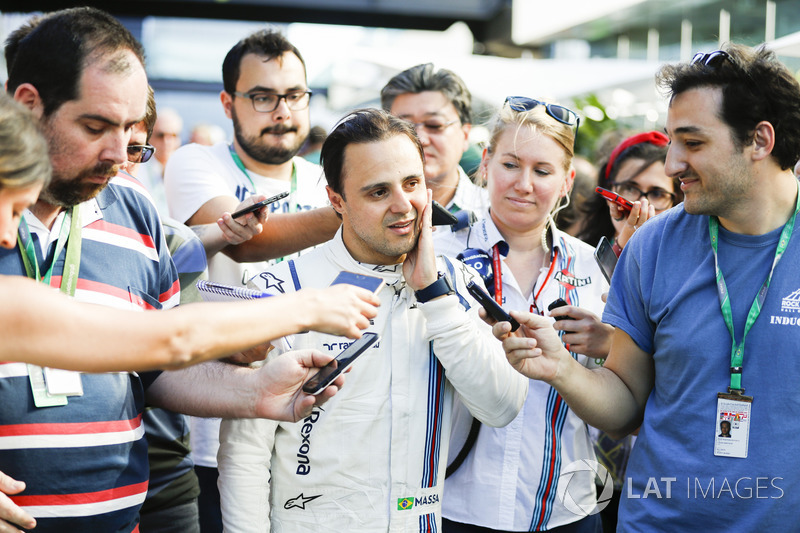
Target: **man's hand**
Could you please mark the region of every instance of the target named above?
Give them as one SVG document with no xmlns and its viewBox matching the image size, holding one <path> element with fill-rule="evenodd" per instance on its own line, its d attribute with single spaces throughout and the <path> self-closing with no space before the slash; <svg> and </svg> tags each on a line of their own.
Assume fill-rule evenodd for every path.
<svg viewBox="0 0 800 533">
<path fill-rule="evenodd" d="M 236 245 L 247 241 L 261 233 L 268 217 L 268 208 L 265 207 L 254 212 L 236 218 L 232 218 L 231 213 L 225 213 L 217 220 L 217 224 L 228 244 Z M 264 200 L 268 197 L 261 195 L 254 195 L 247 198 L 239 204 L 233 212 L 235 212 Z"/>
<path fill-rule="evenodd" d="M 310 395 L 302 391 L 302 386 L 317 370 L 332 360 L 333 356 L 324 354 L 316 350 L 299 350 L 287 352 L 271 360 L 252 375 L 255 381 L 254 385 L 259 392 L 256 408 L 256 416 L 275 420 L 296 422 L 310 415 L 314 406 L 322 404 L 337 393 L 344 383 L 344 375 L 340 375 L 334 382 L 318 395 Z"/>
<path fill-rule="evenodd" d="M 275 347 L 270 343 L 265 343 L 236 354 L 234 354 L 225 359 L 229 362 L 241 365 L 248 365 L 251 363 L 265 360 L 269 352 Z"/>
<path fill-rule="evenodd" d="M 310 329 L 321 332 L 355 339 L 361 337 L 361 331 L 369 326 L 371 318 L 377 317 L 377 308 L 380 304 L 379 297 L 364 288 L 346 284 L 338 284 L 324 289 L 302 289 L 296 293 L 308 306 L 311 319 Z"/>
<path fill-rule="evenodd" d="M 522 325 L 515 333 L 509 334 L 511 325 L 507 322 L 499 322 L 494 325 L 492 331 L 496 338 L 501 340 L 509 363 L 518 371 L 527 377 L 551 383 L 557 378 L 562 367 L 566 360 L 572 361 L 572 356 L 567 352 L 553 327 L 548 319 L 528 312 L 511 311 L 510 314 Z"/>
<path fill-rule="evenodd" d="M 554 309 L 550 315 L 557 320 L 553 325 L 554 329 L 561 330 L 565 332 L 561 339 L 563 343 L 568 344 L 571 351 L 582 354 L 592 358 L 605 359 L 609 352 L 614 331 L 613 326 L 603 323 L 598 316 L 582 308 L 573 306 L 563 306 Z M 564 320 L 567 316 L 571 317 L 575 320 Z"/>
<path fill-rule="evenodd" d="M 417 244 L 406 256 L 403 266 L 403 274 L 406 281 L 413 291 L 417 291 L 425 288 L 437 281 L 438 275 L 432 236 L 432 191 L 428 188 L 426 208 L 419 215 L 419 236 Z"/>
<path fill-rule="evenodd" d="M 7 494 L 17 494 L 21 492 L 25 489 L 25 483 L 14 479 L 0 471 L 0 533 L 23 533 L 12 524 L 18 525 L 27 529 L 31 529 L 35 527 L 36 523 L 35 519 L 16 505 L 8 498 Z"/>
</svg>

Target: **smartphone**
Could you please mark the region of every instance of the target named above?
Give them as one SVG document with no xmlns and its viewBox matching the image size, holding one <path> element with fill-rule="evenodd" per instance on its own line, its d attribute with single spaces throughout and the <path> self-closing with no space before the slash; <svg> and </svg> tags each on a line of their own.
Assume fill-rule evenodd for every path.
<svg viewBox="0 0 800 533">
<path fill-rule="evenodd" d="M 511 332 L 516 331 L 520 326 L 518 322 L 505 311 L 501 307 L 486 291 L 477 285 L 474 281 L 470 281 L 467 285 L 467 289 L 472 296 L 480 303 L 492 318 L 499 322 L 509 322 L 511 325 Z"/>
<path fill-rule="evenodd" d="M 283 192 L 259 202 L 255 203 L 232 214 L 232 218 L 236 218 L 258 210 L 268 205 L 286 197 L 291 193 L 288 190 Z"/>
<path fill-rule="evenodd" d="M 354 273 L 347 271 L 341 271 L 330 285 L 341 284 L 349 284 L 364 288 L 376 294 L 378 293 L 385 284 L 383 279 L 378 277 Z"/>
<path fill-rule="evenodd" d="M 319 370 L 320 371 L 303 384 L 303 391 L 308 394 L 316 395 L 320 393 L 334 381 L 337 377 L 348 369 L 355 361 L 355 360 L 379 339 L 379 335 L 371 332 L 364 332 L 362 337 L 351 344 L 330 362 Z"/>
<path fill-rule="evenodd" d="M 595 250 L 594 255 L 602 273 L 607 280 L 609 284 L 618 260 L 618 259 L 608 239 L 604 236 L 602 236 Z"/>
<path fill-rule="evenodd" d="M 563 298 L 559 298 L 552 302 L 548 307 L 548 311 L 552 311 L 554 309 L 565 306 L 569 305 Z M 562 315 L 554 318 L 557 320 L 575 320 L 575 318 L 567 315 Z"/>
<path fill-rule="evenodd" d="M 616 193 L 608 190 L 601 187 L 596 187 L 596 192 L 602 195 L 605 199 L 610 201 L 621 207 L 625 210 L 629 212 L 633 209 L 633 203 L 622 197 Z"/>
<path fill-rule="evenodd" d="M 455 224 L 459 222 L 458 218 L 453 214 L 448 211 L 440 204 L 434 200 L 432 203 L 432 225 L 436 226 L 449 225 Z"/>
</svg>

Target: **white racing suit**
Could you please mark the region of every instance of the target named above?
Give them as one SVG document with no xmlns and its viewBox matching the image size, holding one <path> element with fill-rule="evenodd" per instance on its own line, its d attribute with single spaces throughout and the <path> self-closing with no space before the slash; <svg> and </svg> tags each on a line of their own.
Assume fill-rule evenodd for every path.
<svg viewBox="0 0 800 533">
<path fill-rule="evenodd" d="M 420 305 L 402 277 L 402 265 L 370 266 L 355 262 L 344 247 L 340 231 L 332 241 L 295 260 L 280 263 L 253 279 L 250 284 L 275 294 L 307 287 L 326 288 L 342 270 L 384 278 L 387 285 L 379 293 L 381 308 L 368 330 L 379 334 L 381 338 L 354 363 L 341 392 L 305 420 L 295 423 L 280 423 L 267 420 L 224 420 L 220 432 L 219 479 L 225 532 L 441 532 L 441 506 L 454 396 L 458 394 L 474 416 L 489 426 L 501 426 L 513 420 L 526 399 L 528 381 L 508 364 L 500 342 L 491 335 L 490 328 L 478 318 L 478 305 L 464 288 L 478 274 L 458 261 L 437 257 L 438 266 L 451 280 L 457 293 Z M 336 356 L 350 343 L 349 339 L 312 332 L 286 337 L 284 349 L 314 348 Z"/>
</svg>

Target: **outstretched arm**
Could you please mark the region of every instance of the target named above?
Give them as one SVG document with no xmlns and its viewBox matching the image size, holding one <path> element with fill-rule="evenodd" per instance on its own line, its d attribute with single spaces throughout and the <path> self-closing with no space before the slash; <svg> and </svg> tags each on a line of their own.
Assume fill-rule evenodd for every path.
<svg viewBox="0 0 800 533">
<path fill-rule="evenodd" d="M 263 223 L 263 230 L 252 238 L 237 245 L 232 245 L 222 248 L 222 252 L 237 262 L 251 262 L 268 260 L 288 255 L 329 240 L 333 237 L 341 223 L 334 210 L 328 206 L 312 210 L 293 213 L 271 213 L 267 221 Z M 238 204 L 234 197 L 221 196 L 209 200 L 189 218 L 186 224 L 191 226 L 215 223 L 222 219 L 221 225 L 227 222 L 222 214 L 235 212 Z"/>
<path fill-rule="evenodd" d="M 510 327 L 508 323 L 496 323 L 493 329 L 495 336 L 503 340 L 503 347 L 512 366 L 525 376 L 546 382 L 557 390 L 576 414 L 589 424 L 605 431 L 614 436 L 622 436 L 632 431 L 640 425 L 647 399 L 654 385 L 654 369 L 652 356 L 640 349 L 625 331 L 616 328 L 609 356 L 603 368 L 588 370 L 568 353 L 548 319 L 529 313 L 512 311 L 511 315 L 523 325 L 516 333 L 509 334 Z"/>
<path fill-rule="evenodd" d="M 348 285 L 299 291 L 295 293 L 239 303 L 205 303 L 188 305 L 162 312 L 137 312 L 117 310 L 72 301 L 49 288 L 22 277 L 0 275 L 0 292 L 8 304 L 0 307 L 0 360 L 25 362 L 46 366 L 91 372 L 136 371 L 166 367 L 180 367 L 232 354 L 286 335 L 310 329 L 357 339 L 377 312 L 378 298 L 367 290 Z M 49 309 L 45 315 L 41 309 Z"/>
</svg>

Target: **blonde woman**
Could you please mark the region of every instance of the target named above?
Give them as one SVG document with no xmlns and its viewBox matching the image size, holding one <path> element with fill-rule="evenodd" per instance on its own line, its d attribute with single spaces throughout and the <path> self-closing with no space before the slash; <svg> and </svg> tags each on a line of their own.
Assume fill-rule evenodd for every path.
<svg viewBox="0 0 800 533">
<path fill-rule="evenodd" d="M 601 323 L 602 293 L 609 289 L 593 258 L 593 247 L 557 230 L 552 217 L 569 193 L 575 174 L 572 164 L 575 134 L 580 121 L 574 112 L 562 106 L 524 97 L 509 97 L 492 121 L 490 142 L 485 150 L 480 169 L 487 183 L 491 207 L 484 217 L 470 227 L 451 234 L 449 241 L 441 243 L 440 253 L 459 253 L 462 260 L 481 271 L 490 294 L 507 310 L 526 310 L 556 319 L 554 325 L 574 357 L 587 366 L 608 353 L 612 328 Z M 515 420 L 504 428 L 480 427 L 472 447 L 446 482 L 443 502 L 444 532 L 503 531 L 599 531 L 598 515 L 580 515 L 580 508 L 591 510 L 596 503 L 594 472 L 576 471 L 569 482 L 569 506 L 565 506 L 561 475 L 573 461 L 595 458 L 586 425 L 570 411 L 556 391 L 544 383 L 531 380 L 525 406 Z M 560 297 L 566 302 L 549 309 Z M 451 459 L 457 454 L 451 448 Z"/>
</svg>

